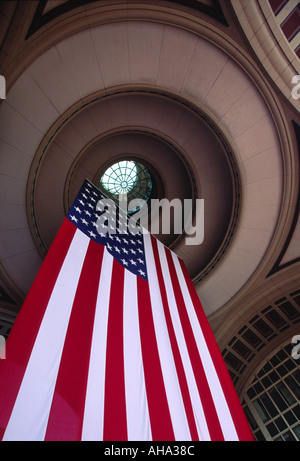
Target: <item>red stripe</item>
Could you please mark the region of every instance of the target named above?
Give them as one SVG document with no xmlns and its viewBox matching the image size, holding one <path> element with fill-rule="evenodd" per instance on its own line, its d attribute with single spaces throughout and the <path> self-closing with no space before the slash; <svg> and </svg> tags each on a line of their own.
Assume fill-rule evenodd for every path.
<svg viewBox="0 0 300 461">
<path fill-rule="evenodd" d="M 127 441 L 127 436 L 126 407 L 125 394 L 124 360 L 123 345 L 123 303 L 124 281 L 124 267 L 114 259 L 113 264 L 111 286 L 107 333 L 107 344 L 106 363 L 105 386 L 104 419 L 103 439 L 106 441 Z"/>
<path fill-rule="evenodd" d="M 171 253 L 167 248 L 166 250 L 166 254 L 175 295 L 176 301 L 187 346 L 197 385 L 209 431 L 212 441 L 223 441 L 224 438 L 216 410 L 209 386 L 195 339 L 187 312 L 180 285 L 179 283 Z"/>
<path fill-rule="evenodd" d="M 137 277 L 138 304 L 139 312 L 139 320 L 141 343 L 143 361 L 147 396 L 152 436 L 153 441 L 174 441 L 175 439 L 165 390 L 158 350 L 156 339 L 152 313 L 152 309 L 148 282 L 140 277 Z"/>
<path fill-rule="evenodd" d="M 209 345 L 209 350 L 225 396 L 238 436 L 239 440 L 244 441 L 250 441 L 254 440 L 250 427 L 229 374 L 214 336 L 194 286 L 183 261 L 179 259 L 181 267 L 193 304 L 200 325 L 207 345 Z"/>
<path fill-rule="evenodd" d="M 183 365 L 177 341 L 170 313 L 169 305 L 166 292 L 162 271 L 158 253 L 157 240 L 153 237 L 151 238 L 158 278 L 163 305 L 170 341 L 175 364 L 179 382 L 190 431 L 191 437 L 193 441 L 198 441 L 199 439 L 195 420 L 187 382 Z"/>
<path fill-rule="evenodd" d="M 100 274 L 104 247 L 91 240 L 88 247 L 73 304 L 56 384 L 46 433 L 45 440 L 77 441 L 81 439 L 81 435 L 87 382 L 89 366 L 90 350 Z"/>
<path fill-rule="evenodd" d="M 38 332 L 54 286 L 68 250 L 76 230 L 76 227 L 66 217 L 55 239 L 52 244 L 27 296 L 10 334 L 6 344 L 6 360 L 0 360 L 0 441 L 2 439 L 12 411 L 27 365 Z"/>
</svg>

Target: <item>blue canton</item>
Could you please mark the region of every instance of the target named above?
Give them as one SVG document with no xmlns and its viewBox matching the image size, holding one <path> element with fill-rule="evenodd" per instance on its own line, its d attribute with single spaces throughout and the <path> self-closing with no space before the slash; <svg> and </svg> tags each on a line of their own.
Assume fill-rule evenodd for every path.
<svg viewBox="0 0 300 461">
<path fill-rule="evenodd" d="M 91 239 L 100 244 L 105 245 L 109 253 L 124 267 L 134 274 L 147 280 L 147 274 L 143 234 L 141 226 L 136 223 L 130 222 L 128 215 L 120 209 L 112 200 L 108 200 L 93 184 L 86 179 L 83 184 L 74 202 L 66 217 L 79 229 Z M 101 219 L 101 217 L 108 217 L 109 219 Z"/>
</svg>

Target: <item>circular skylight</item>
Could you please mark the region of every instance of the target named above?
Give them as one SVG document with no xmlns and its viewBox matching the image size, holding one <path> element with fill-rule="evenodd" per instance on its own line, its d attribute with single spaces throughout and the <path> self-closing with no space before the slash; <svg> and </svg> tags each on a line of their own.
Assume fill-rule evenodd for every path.
<svg viewBox="0 0 300 461">
<path fill-rule="evenodd" d="M 109 192 L 114 195 L 127 194 L 134 186 L 137 181 L 138 172 L 137 170 L 136 163 L 132 161 L 128 161 L 124 160 L 126 161 L 121 161 L 111 166 L 106 170 L 101 179 L 101 183 L 104 188 Z"/>
<path fill-rule="evenodd" d="M 127 194 L 127 202 L 129 206 L 128 213 L 133 213 L 139 210 L 150 197 L 152 189 L 152 181 L 150 173 L 146 167 L 140 163 L 130 160 L 122 160 L 110 166 L 103 174 L 100 181 L 100 185 L 104 193 L 116 201 L 119 200 L 120 195 Z M 135 200 L 134 206 L 130 208 L 130 203 L 134 198 Z"/>
</svg>

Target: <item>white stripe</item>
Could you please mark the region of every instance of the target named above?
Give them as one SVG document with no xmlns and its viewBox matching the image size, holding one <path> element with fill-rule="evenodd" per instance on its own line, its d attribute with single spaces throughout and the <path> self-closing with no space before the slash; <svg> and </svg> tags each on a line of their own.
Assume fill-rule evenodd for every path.
<svg viewBox="0 0 300 461">
<path fill-rule="evenodd" d="M 174 433 L 176 440 L 186 441 L 191 440 L 191 437 L 178 380 L 166 323 L 156 270 L 154 256 L 152 250 L 151 237 L 149 234 L 144 236 L 149 286 L 153 318 L 155 331 L 161 366 L 165 387 Z"/>
<path fill-rule="evenodd" d="M 225 440 L 232 441 L 237 441 L 238 437 L 225 396 L 216 371 L 197 316 L 195 310 L 183 273 L 177 256 L 172 251 L 172 255 L 182 292 L 189 317 L 190 322 L 198 349 L 203 365 L 205 373 L 215 406 L 221 427 Z"/>
<path fill-rule="evenodd" d="M 110 294 L 112 273 L 113 257 L 109 254 L 105 247 L 104 251 L 101 271 L 99 285 L 94 324 L 87 386 L 84 416 L 83 421 L 82 436 L 82 440 L 91 441 L 98 441 L 103 440 L 104 398 L 105 384 L 106 350 L 107 330 Z"/>
<path fill-rule="evenodd" d="M 144 371 L 142 358 L 138 311 L 137 286 L 137 280 L 136 275 L 125 269 L 124 290 L 124 360 L 125 385 L 127 422 L 128 440 L 143 441 L 152 440 L 145 383 Z"/>
<path fill-rule="evenodd" d="M 44 440 L 54 390 L 69 319 L 77 286 L 89 241 L 88 237 L 77 229 L 74 236 L 48 303 L 28 364 L 3 440 L 28 441 L 40 441 Z"/>
<path fill-rule="evenodd" d="M 164 245 L 160 242 L 158 242 L 158 249 L 162 268 L 164 276 L 164 280 L 172 322 L 181 356 L 189 390 L 192 405 L 198 433 L 199 439 L 206 441 L 210 440 L 210 436 L 205 417 L 198 389 L 188 351 L 177 306 L 167 260 Z"/>
</svg>

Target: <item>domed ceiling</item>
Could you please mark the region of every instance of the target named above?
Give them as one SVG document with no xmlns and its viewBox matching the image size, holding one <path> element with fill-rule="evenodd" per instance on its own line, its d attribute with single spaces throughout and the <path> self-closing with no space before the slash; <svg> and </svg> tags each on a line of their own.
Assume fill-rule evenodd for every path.
<svg viewBox="0 0 300 461">
<path fill-rule="evenodd" d="M 117 9 L 114 2 L 95 2 L 81 7 L 61 21 L 55 21 L 29 38 L 26 56 L 9 88 L 7 98 L 0 106 L 1 169 L 3 174 L 0 188 L 3 217 L 0 252 L 1 263 L 10 280 L 21 293 L 26 294 L 52 241 L 85 177 L 97 186 L 106 168 L 119 160 L 132 159 L 147 166 L 156 184 L 155 199 L 191 199 L 195 211 L 196 199 L 204 199 L 204 241 L 198 245 L 187 245 L 187 233 L 157 234 L 158 238 L 183 258 L 192 277 L 206 313 L 213 314 L 249 284 L 259 271 L 269 271 L 274 263 L 274 252 L 279 238 L 285 239 L 295 211 L 295 191 L 284 179 L 291 174 L 294 160 L 286 133 L 285 119 L 272 92 L 254 65 L 231 39 L 222 35 L 212 22 L 196 21 L 185 9 L 178 16 L 178 7 L 162 4 L 158 7 L 121 4 Z"/>
<path fill-rule="evenodd" d="M 192 276 L 197 277 L 212 260 L 224 245 L 223 241 L 228 229 L 233 233 L 232 210 L 235 201 L 234 192 L 238 185 L 234 183 L 234 177 L 237 173 L 231 151 L 226 152 L 219 139 L 197 111 L 171 97 L 132 90 L 96 98 L 94 94 L 91 103 L 85 102 L 84 107 L 76 110 L 71 118 L 58 129 L 51 143 L 42 144 L 33 164 L 31 173 L 33 180 L 29 192 L 31 196 L 33 229 L 37 237 L 37 244 L 47 251 L 65 215 L 76 195 L 85 177 L 99 186 L 100 178 L 108 166 L 120 159 L 126 158 L 133 159 L 147 165 L 158 185 L 155 197 L 160 200 L 165 198 L 171 201 L 178 198 L 182 204 L 189 199 L 193 202 L 200 197 L 205 199 L 205 245 L 186 245 L 185 235 L 162 232 L 156 236 L 166 245 L 173 248 L 185 261 Z M 90 126 L 87 134 L 85 126 Z"/>
</svg>

